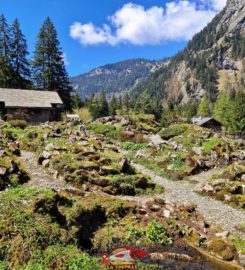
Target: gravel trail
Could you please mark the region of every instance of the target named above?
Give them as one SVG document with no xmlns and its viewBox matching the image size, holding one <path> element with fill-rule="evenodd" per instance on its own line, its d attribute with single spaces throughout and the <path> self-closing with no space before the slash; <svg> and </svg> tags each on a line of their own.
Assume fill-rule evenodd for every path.
<svg viewBox="0 0 245 270">
<path fill-rule="evenodd" d="M 63 180 L 60 178 L 55 178 L 51 175 L 41 166 L 37 164 L 37 158 L 36 158 L 34 153 L 30 152 L 22 151 L 21 154 L 21 158 L 24 164 L 26 169 L 30 176 L 30 180 L 22 186 L 28 187 L 44 189 L 52 189 L 59 192 L 60 191 L 64 190 L 72 192 L 76 192 L 76 188 L 68 184 Z"/>
<path fill-rule="evenodd" d="M 152 171 L 147 169 L 143 166 L 138 164 L 131 164 L 139 171 L 151 177 L 152 181 L 161 185 L 165 186 L 165 192 L 163 196 L 170 201 L 171 201 L 178 205 L 181 204 L 193 203 L 197 205 L 197 211 L 204 216 L 207 222 L 211 224 L 215 224 L 219 226 L 225 230 L 227 230 L 234 234 L 238 235 L 245 238 L 245 233 L 242 232 L 236 229 L 243 222 L 245 222 L 245 212 L 239 210 L 231 207 L 221 202 L 208 197 L 201 196 L 193 191 L 193 186 L 187 181 L 171 181 L 157 175 Z"/>
</svg>

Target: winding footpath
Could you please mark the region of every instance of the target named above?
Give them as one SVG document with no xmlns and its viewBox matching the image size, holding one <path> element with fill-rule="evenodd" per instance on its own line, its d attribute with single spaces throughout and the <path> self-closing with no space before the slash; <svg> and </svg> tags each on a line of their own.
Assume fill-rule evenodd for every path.
<svg viewBox="0 0 245 270">
<path fill-rule="evenodd" d="M 161 185 L 165 187 L 165 191 L 163 197 L 168 200 L 178 205 L 182 204 L 186 204 L 193 203 L 197 205 L 197 211 L 204 216 L 205 219 L 208 223 L 217 225 L 226 230 L 234 234 L 244 238 L 245 234 L 236 228 L 243 222 L 245 222 L 245 212 L 239 210 L 231 207 L 221 202 L 208 197 L 201 196 L 193 191 L 193 186 L 187 181 L 172 181 L 164 178 L 157 175 L 152 171 L 147 169 L 143 166 L 138 164 L 133 163 L 132 165 L 137 170 L 150 177 L 151 177 L 152 181 Z"/>
<path fill-rule="evenodd" d="M 62 191 L 76 192 L 78 190 L 64 181 L 64 180 L 60 178 L 56 178 L 49 174 L 42 166 L 38 165 L 37 160 L 35 156 L 35 153 L 22 151 L 21 153 L 21 157 L 22 161 L 24 164 L 26 169 L 30 176 L 30 180 L 26 183 L 23 186 L 27 187 L 45 189 L 51 189 L 57 191 L 57 192 Z"/>
<path fill-rule="evenodd" d="M 245 221 L 245 212 L 231 207 L 221 202 L 208 197 L 201 196 L 193 191 L 194 185 L 187 181 L 172 181 L 157 175 L 152 171 L 139 164 L 132 163 L 132 165 L 135 169 L 144 174 L 149 176 L 152 180 L 154 182 L 164 186 L 165 190 L 164 194 L 162 196 L 166 199 L 176 204 L 176 205 L 193 203 L 197 205 L 197 211 L 204 216 L 205 219 L 208 223 L 217 225 L 235 235 L 245 238 L 245 233 L 240 231 L 237 229 L 240 224 Z M 60 178 L 55 178 L 46 171 L 42 166 L 38 165 L 33 152 L 22 152 L 21 158 L 24 163 L 26 168 L 30 175 L 30 180 L 23 186 L 37 188 L 52 189 L 58 191 L 58 192 L 64 190 L 72 193 L 76 193 L 77 189 Z M 150 196 L 141 196 L 137 197 L 123 196 L 122 199 L 143 202 L 149 200 Z"/>
</svg>

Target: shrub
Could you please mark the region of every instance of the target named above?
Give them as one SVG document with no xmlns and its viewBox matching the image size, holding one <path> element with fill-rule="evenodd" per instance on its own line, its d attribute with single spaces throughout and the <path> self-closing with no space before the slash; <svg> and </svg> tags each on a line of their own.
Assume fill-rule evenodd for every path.
<svg viewBox="0 0 245 270">
<path fill-rule="evenodd" d="M 204 151 L 206 154 L 210 154 L 212 149 L 220 143 L 221 139 L 219 138 L 211 138 L 211 139 L 204 143 L 203 146 L 204 147 Z"/>
<path fill-rule="evenodd" d="M 146 237 L 149 242 L 152 243 L 168 244 L 172 244 L 173 243 L 173 239 L 169 236 L 167 229 L 161 224 L 157 223 L 154 219 L 146 228 Z"/>
<path fill-rule="evenodd" d="M 169 127 L 161 131 L 160 131 L 159 135 L 160 133 L 161 138 L 167 140 L 173 137 L 183 134 L 188 128 L 188 126 L 186 125 L 179 125 L 175 124 L 177 125 L 172 125 Z"/>
<path fill-rule="evenodd" d="M 23 120 L 28 121 L 29 117 L 29 115 L 27 111 L 28 110 L 21 109 L 19 109 L 11 113 L 8 113 L 7 115 L 7 119 L 10 120 Z"/>
<path fill-rule="evenodd" d="M 24 120 L 20 120 L 14 119 L 16 120 L 11 120 L 7 122 L 12 126 L 12 127 L 17 128 L 25 129 L 27 126 L 27 122 Z"/>
<path fill-rule="evenodd" d="M 86 107 L 82 107 L 84 108 L 76 109 L 75 108 L 74 113 L 78 115 L 80 117 L 81 121 L 86 123 L 87 122 L 91 121 L 92 120 L 92 116 L 88 108 Z"/>
</svg>

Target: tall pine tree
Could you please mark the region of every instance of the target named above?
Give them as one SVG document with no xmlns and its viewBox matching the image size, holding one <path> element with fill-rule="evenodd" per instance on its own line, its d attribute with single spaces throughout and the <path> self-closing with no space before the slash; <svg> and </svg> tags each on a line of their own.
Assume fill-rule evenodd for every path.
<svg viewBox="0 0 245 270">
<path fill-rule="evenodd" d="M 66 71 L 64 62 L 63 55 L 60 48 L 60 44 L 57 37 L 57 32 L 49 16 L 44 22 L 42 26 L 38 35 L 38 39 L 36 44 L 36 48 L 33 61 L 32 60 L 33 73 L 33 77 L 35 85 L 38 89 L 43 89 L 51 91 L 54 90 L 58 91 L 59 94 L 65 105 L 67 109 L 71 109 L 71 98 L 72 88 L 69 81 L 68 75 Z"/>
<path fill-rule="evenodd" d="M 12 87 L 13 70 L 12 69 L 10 61 L 10 44 L 9 27 L 7 23 L 7 21 L 4 15 L 0 15 L 0 87 L 5 87 L 7 88 Z"/>
<path fill-rule="evenodd" d="M 11 60 L 11 64 L 13 71 L 13 76 L 12 87 L 17 88 L 29 88 L 31 83 L 30 82 L 30 66 L 28 61 L 27 58 L 28 53 L 27 48 L 27 43 L 25 38 L 20 28 L 20 24 L 18 20 L 16 19 L 13 23 L 11 29 L 10 28 L 11 38 L 10 42 Z"/>
<path fill-rule="evenodd" d="M 99 111 L 99 117 L 104 117 L 109 115 L 109 110 L 108 103 L 106 99 L 106 95 L 105 91 L 102 91 L 101 93 L 100 91 L 98 103 Z"/>
<path fill-rule="evenodd" d="M 10 30 L 6 19 L 4 15 L 0 15 L 0 56 L 6 61 L 10 61 L 10 38 L 9 34 Z"/>
<path fill-rule="evenodd" d="M 117 107 L 117 100 L 115 96 L 115 95 L 114 93 L 109 104 L 109 113 L 111 116 L 115 116 L 116 115 Z"/>
</svg>

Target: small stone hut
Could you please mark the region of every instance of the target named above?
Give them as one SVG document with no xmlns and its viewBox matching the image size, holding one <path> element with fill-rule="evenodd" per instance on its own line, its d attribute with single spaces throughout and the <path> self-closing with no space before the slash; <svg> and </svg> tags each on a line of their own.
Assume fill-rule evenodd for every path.
<svg viewBox="0 0 245 270">
<path fill-rule="evenodd" d="M 28 118 L 29 122 L 33 123 L 37 123 L 49 121 L 59 121 L 61 118 L 61 114 L 64 108 L 63 103 L 60 97 L 57 92 L 49 91 L 29 90 L 0 88 L 0 119 L 6 120 L 7 116 L 12 114 L 19 110 L 23 110 L 28 113 Z"/>
</svg>

